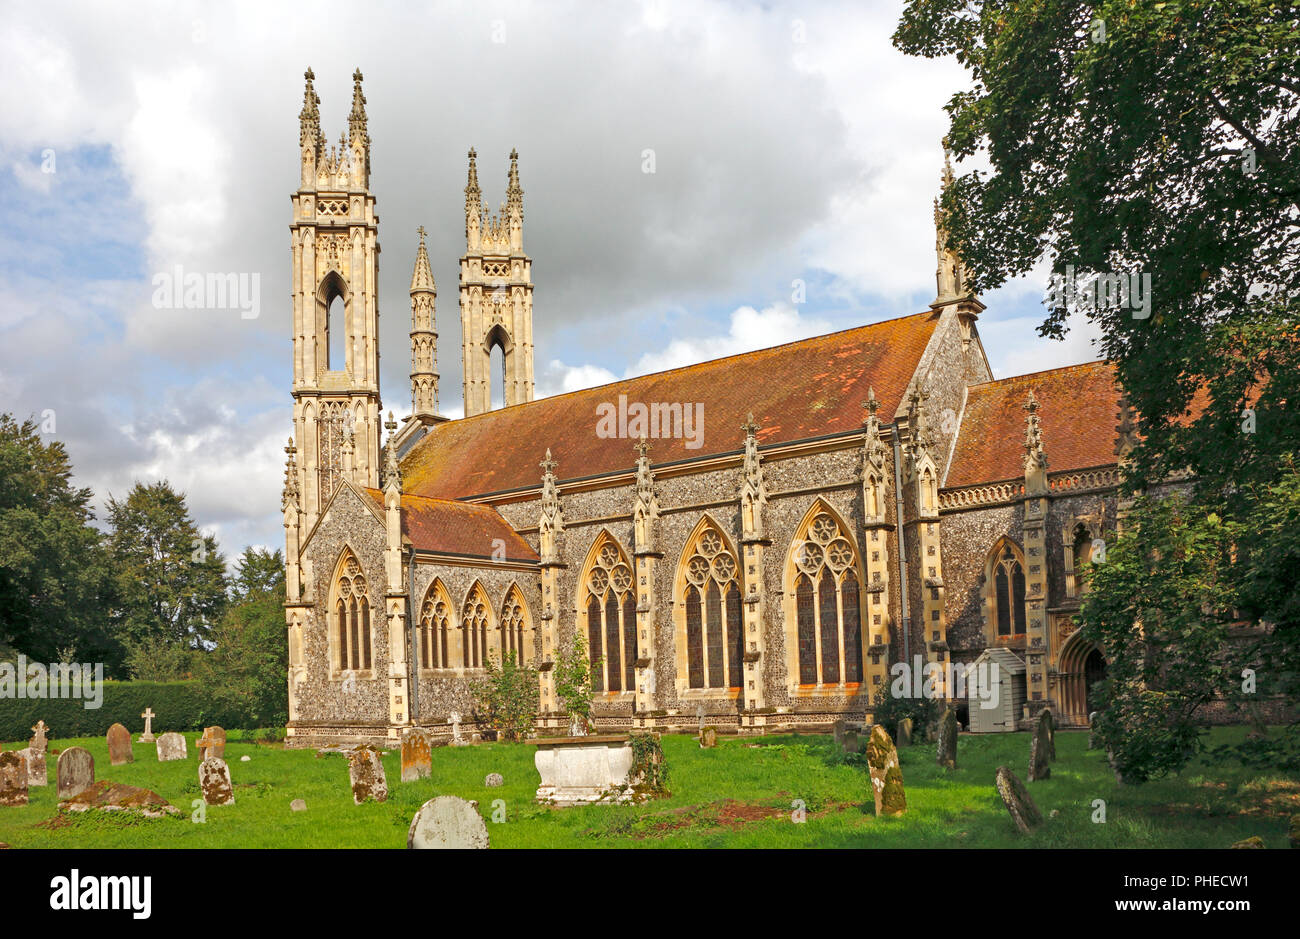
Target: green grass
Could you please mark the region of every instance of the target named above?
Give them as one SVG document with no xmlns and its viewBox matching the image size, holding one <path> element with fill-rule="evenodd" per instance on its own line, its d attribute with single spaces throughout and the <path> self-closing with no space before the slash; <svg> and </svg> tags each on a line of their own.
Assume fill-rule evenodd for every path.
<svg viewBox="0 0 1300 939">
<path fill-rule="evenodd" d="M 1060 810 L 1036 835 L 1018 836 L 992 784 L 997 765 L 1007 764 L 1024 779 L 1029 749 L 1028 734 L 961 736 L 955 773 L 935 767 L 933 746 L 922 744 L 901 751 L 909 811 L 896 819 L 875 819 L 865 765 L 838 753 L 830 737 L 799 735 L 759 738 L 721 738 L 717 749 L 701 750 L 693 737 L 667 736 L 663 741 L 672 796 L 636 806 L 546 807 L 532 802 L 538 781 L 531 745 L 493 744 L 433 750 L 433 778 L 401 784 L 397 752 L 383 758 L 391 792 L 387 803 L 352 805 L 345 757 L 230 740 L 226 754 L 235 785 L 236 805 L 207 808 L 204 824 L 191 822 L 192 802 L 200 798 L 193 734 L 187 735 L 190 759 L 158 764 L 152 745 L 135 744 L 136 763 L 111 767 L 103 738 L 51 741 L 51 747 L 84 746 L 95 757 L 97 778 L 150 788 L 184 811 L 181 819 L 148 820 L 103 813 L 67 814 L 57 819 L 53 756 L 49 759 L 50 786 L 32 789 L 30 806 L 0 809 L 0 840 L 18 848 L 404 847 L 410 819 L 423 801 L 445 793 L 479 801 L 494 847 L 970 847 L 1221 848 L 1255 834 L 1273 849 L 1287 846 L 1287 818 L 1300 810 L 1300 776 L 1264 771 L 1194 765 L 1180 775 L 1133 788 L 1117 788 L 1100 752 L 1086 750 L 1087 734 L 1061 732 L 1051 779 L 1028 785 L 1043 814 Z M 791 803 L 798 798 L 806 805 L 806 822 L 793 823 Z M 1091 821 L 1094 799 L 1106 800 L 1105 824 Z M 491 790 L 482 784 L 487 773 L 501 772 L 506 785 Z M 1238 739 L 1243 730 L 1215 729 L 1213 742 Z M 505 823 L 493 823 L 493 800 L 504 800 Z M 291 800 L 305 799 L 307 812 L 290 812 Z"/>
</svg>

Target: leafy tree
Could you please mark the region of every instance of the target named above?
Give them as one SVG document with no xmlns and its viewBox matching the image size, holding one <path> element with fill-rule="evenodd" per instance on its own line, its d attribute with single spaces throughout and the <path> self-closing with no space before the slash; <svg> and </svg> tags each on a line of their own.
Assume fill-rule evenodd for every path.
<svg viewBox="0 0 1300 939">
<path fill-rule="evenodd" d="M 202 534 L 190 516 L 185 499 L 164 480 L 150 485 L 137 483 L 124 500 L 108 499 L 109 519 L 112 530 L 109 548 L 116 576 L 116 607 L 113 620 L 117 636 L 131 651 L 131 669 L 134 676 L 161 679 L 180 677 L 187 669 L 188 652 L 201 648 L 226 604 L 225 564 L 214 537 Z"/>
<path fill-rule="evenodd" d="M 220 708 L 249 714 L 258 726 L 279 727 L 288 721 L 288 646 L 283 604 L 285 599 L 284 564 L 281 552 L 248 547 L 236 562 L 236 571 L 230 587 L 231 602 L 208 637 L 214 648 L 197 656 L 194 668 L 206 695 Z"/>
<path fill-rule="evenodd" d="M 90 507 L 91 490 L 71 485 L 72 468 L 62 442 L 43 442 L 34 419 L 18 423 L 10 414 L 0 414 L 0 644 L 37 661 L 83 660 L 104 662 L 112 674 L 121 661 L 122 650 L 107 631 L 106 608 L 110 584 L 101 533 L 90 524 L 95 517 Z"/>
<path fill-rule="evenodd" d="M 536 722 L 539 698 L 537 669 L 519 663 L 517 653 L 513 652 L 506 653 L 499 667 L 490 657 L 485 664 L 487 676 L 473 687 L 478 706 L 486 717 L 490 726 L 498 730 L 504 739 L 514 741 L 524 740 L 531 734 Z"/>
<path fill-rule="evenodd" d="M 601 667 L 602 659 L 594 663 L 589 659 L 585 637 L 580 629 L 575 631 L 572 643 L 567 647 L 561 647 L 553 671 L 556 694 L 571 719 L 585 732 L 591 725 L 590 713 L 592 702 L 591 676 L 593 667 Z"/>
</svg>

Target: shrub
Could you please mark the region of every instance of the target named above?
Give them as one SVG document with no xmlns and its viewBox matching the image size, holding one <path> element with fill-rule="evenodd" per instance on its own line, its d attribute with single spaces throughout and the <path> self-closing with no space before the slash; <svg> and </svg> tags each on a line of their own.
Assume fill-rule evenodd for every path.
<svg viewBox="0 0 1300 939">
<path fill-rule="evenodd" d="M 897 729 L 899 721 L 906 717 L 911 717 L 913 721 L 914 734 L 919 735 L 925 732 L 929 724 L 937 719 L 941 712 L 943 702 L 922 696 L 918 697 L 897 697 L 891 694 L 887 685 L 881 687 L 877 692 L 873 702 L 873 722 L 882 725 L 890 735 L 891 739 L 897 740 Z"/>
<path fill-rule="evenodd" d="M 537 717 L 539 696 L 537 671 L 533 667 L 518 664 L 516 652 L 508 652 L 499 667 L 490 658 L 486 664 L 487 677 L 473 687 L 477 705 L 491 727 L 497 730 L 503 739 L 516 741 L 525 739 L 532 733 Z"/>
</svg>

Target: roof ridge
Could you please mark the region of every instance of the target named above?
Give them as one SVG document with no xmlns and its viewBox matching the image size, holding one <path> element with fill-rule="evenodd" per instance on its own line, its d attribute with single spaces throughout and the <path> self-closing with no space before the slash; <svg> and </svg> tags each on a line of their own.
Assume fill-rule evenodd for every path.
<svg viewBox="0 0 1300 939">
<path fill-rule="evenodd" d="M 870 323 L 863 324 L 773 345 L 727 355 L 639 375 L 622 377 L 600 385 L 594 385 L 511 405 L 490 409 L 475 415 L 449 420 L 446 424 L 460 424 L 490 415 L 495 415 L 516 408 L 525 407 L 543 401 L 554 401 L 569 396 L 594 391 L 637 380 L 667 375 L 763 352 L 769 352 L 802 344 L 825 340 L 835 336 L 851 332 L 869 329 L 914 318 L 934 316 L 936 311 L 927 310 Z"/>
<path fill-rule="evenodd" d="M 1032 372 L 992 379 L 987 381 L 970 383 L 967 388 L 977 388 L 1046 374 L 1098 365 L 1115 365 L 1111 360 L 1105 358 L 1050 368 Z"/>
</svg>

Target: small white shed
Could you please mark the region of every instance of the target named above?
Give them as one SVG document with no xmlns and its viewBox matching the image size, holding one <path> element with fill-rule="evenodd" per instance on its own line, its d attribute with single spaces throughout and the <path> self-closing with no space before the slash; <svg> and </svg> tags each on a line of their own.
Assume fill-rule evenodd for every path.
<svg viewBox="0 0 1300 939">
<path fill-rule="evenodd" d="M 1027 695 L 1026 667 L 1023 660 L 1005 648 L 988 648 L 968 668 L 966 676 L 969 727 L 972 733 L 1014 732 Z"/>
</svg>

